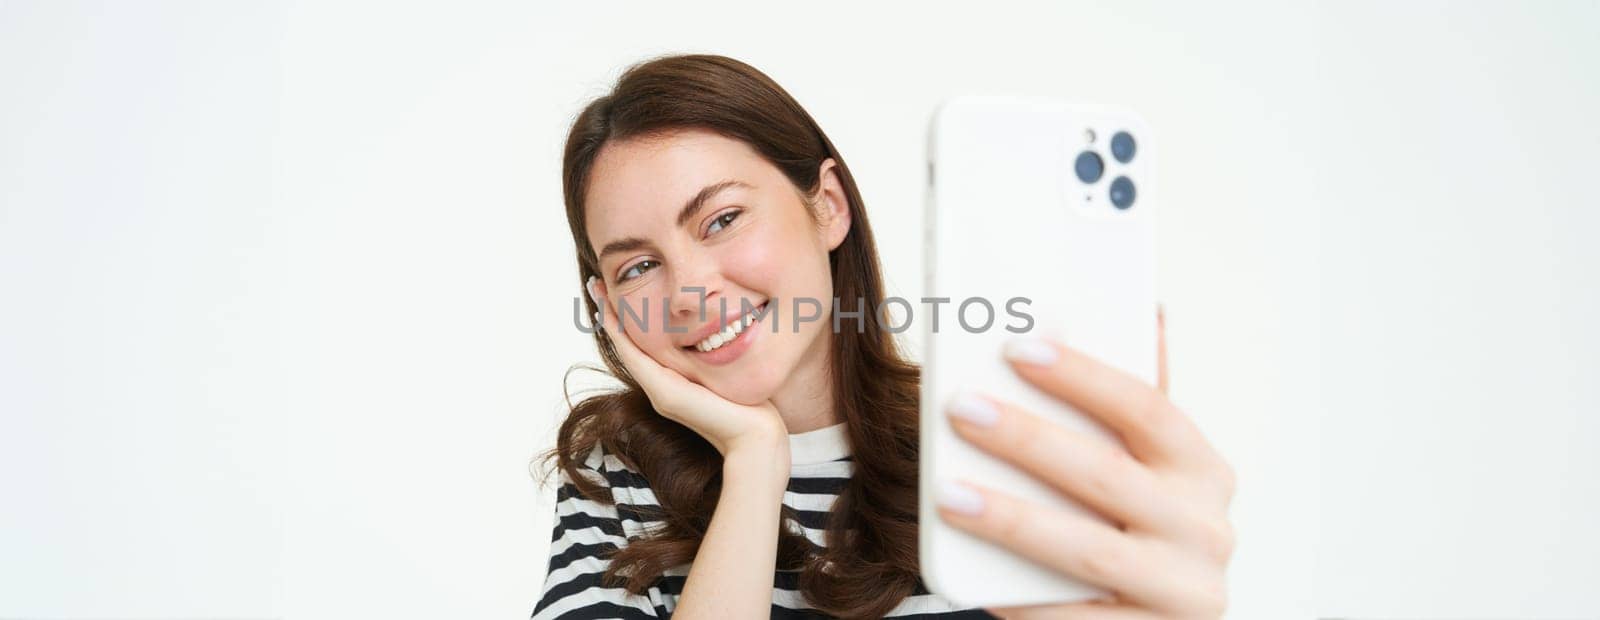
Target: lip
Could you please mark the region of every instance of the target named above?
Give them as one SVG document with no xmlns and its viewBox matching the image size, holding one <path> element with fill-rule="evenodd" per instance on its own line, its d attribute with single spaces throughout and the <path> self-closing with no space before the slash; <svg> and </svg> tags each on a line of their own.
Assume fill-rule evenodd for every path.
<svg viewBox="0 0 1600 620">
<path fill-rule="evenodd" d="M 700 353 L 694 346 L 714 334 L 722 330 L 730 323 L 744 316 L 745 312 L 740 312 L 739 309 L 728 309 L 726 313 L 716 321 L 708 323 L 688 335 L 683 342 L 678 343 L 679 348 L 683 348 L 696 353 Z M 767 302 L 763 302 L 752 306 L 752 311 L 758 311 L 766 306 Z"/>
<path fill-rule="evenodd" d="M 711 365 L 722 365 L 730 363 L 742 356 L 753 344 L 758 337 L 758 333 L 765 324 L 764 317 L 756 319 L 739 333 L 732 342 L 726 344 L 712 351 L 702 352 L 692 347 L 684 349 L 687 355 L 700 362 Z M 757 311 L 765 305 L 763 304 L 755 307 Z M 737 318 L 744 315 L 740 314 L 730 318 Z M 709 331 L 706 336 L 717 332 Z"/>
</svg>

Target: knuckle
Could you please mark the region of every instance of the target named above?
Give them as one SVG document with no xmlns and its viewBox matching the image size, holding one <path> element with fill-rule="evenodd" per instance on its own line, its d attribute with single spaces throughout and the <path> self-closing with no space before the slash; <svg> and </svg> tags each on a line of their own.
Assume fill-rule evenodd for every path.
<svg viewBox="0 0 1600 620">
<path fill-rule="evenodd" d="M 1130 469 L 1127 457 L 1123 457 L 1106 450 L 1097 458 L 1091 460 L 1081 474 L 1083 481 L 1083 491 L 1092 501 L 1105 502 L 1128 490 L 1131 482 L 1127 475 Z"/>
<path fill-rule="evenodd" d="M 1093 581 L 1104 583 L 1116 581 L 1119 576 L 1125 574 L 1134 559 L 1131 548 L 1123 544 L 1104 544 L 1092 548 L 1080 558 L 1079 566 L 1083 576 Z"/>
<path fill-rule="evenodd" d="M 1201 593 L 1199 607 L 1203 618 L 1223 618 L 1228 606 L 1229 598 L 1225 581 L 1220 579 L 1209 580 Z"/>
<path fill-rule="evenodd" d="M 1219 520 L 1208 523 L 1207 528 L 1206 544 L 1210 558 L 1220 563 L 1225 564 L 1235 551 L 1237 542 L 1235 530 L 1227 520 Z"/>
<path fill-rule="evenodd" d="M 993 535 L 1004 544 L 1022 542 L 1025 537 L 1025 517 L 1022 511 L 1017 510 L 1010 506 L 997 506 L 991 511 L 990 525 Z"/>
<path fill-rule="evenodd" d="M 1173 437 L 1182 430 L 1181 426 L 1184 420 L 1167 398 L 1155 389 L 1144 390 L 1135 402 L 1133 416 L 1139 426 L 1158 436 Z"/>
<path fill-rule="evenodd" d="M 1219 457 L 1211 468 L 1208 476 L 1221 496 L 1223 506 L 1229 505 L 1236 495 L 1238 482 L 1236 470 L 1228 463 Z"/>
<path fill-rule="evenodd" d="M 658 413 L 668 418 L 681 421 L 680 417 L 678 412 L 682 411 L 681 403 L 677 402 L 677 399 L 661 393 L 660 390 L 653 392 L 647 390 L 647 395 L 652 406 Z"/>
<path fill-rule="evenodd" d="M 1176 537 L 1188 551 L 1212 564 L 1225 566 L 1236 548 L 1236 533 L 1232 524 L 1225 516 L 1216 516 L 1196 510 L 1187 511 Z"/>
<path fill-rule="evenodd" d="M 1139 390 L 1139 395 L 1134 404 L 1136 408 L 1136 415 L 1141 421 L 1151 424 L 1163 423 L 1167 413 L 1169 401 L 1156 390 L 1152 389 Z"/>
<path fill-rule="evenodd" d="M 1220 548 L 1223 553 L 1224 558 L 1231 557 L 1237 548 L 1237 532 L 1230 522 L 1224 521 L 1221 530 L 1221 544 Z"/>
</svg>

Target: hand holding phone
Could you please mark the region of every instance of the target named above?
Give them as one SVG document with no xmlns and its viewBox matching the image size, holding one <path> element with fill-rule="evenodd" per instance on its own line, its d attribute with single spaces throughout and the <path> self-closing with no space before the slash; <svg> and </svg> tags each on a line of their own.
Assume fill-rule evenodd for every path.
<svg viewBox="0 0 1600 620">
<path fill-rule="evenodd" d="M 1056 574 L 1077 578 L 1102 592 L 1089 601 L 990 607 L 990 611 L 1004 617 L 1055 617 L 1092 610 L 1154 613 L 1153 617 L 1221 617 L 1227 603 L 1225 572 L 1235 541 L 1227 516 L 1234 486 L 1232 470 L 1215 452 L 1190 420 L 1168 401 L 1163 390 L 1049 339 L 1007 349 L 1006 360 L 1022 379 L 1114 429 L 1129 447 L 1128 451 L 1069 430 L 998 395 L 972 394 L 949 404 L 949 424 L 962 439 L 1081 502 L 1110 522 L 1056 509 L 1027 498 L 978 486 L 961 485 L 955 506 L 940 505 L 939 519 Z M 1159 384 L 1165 385 L 1165 363 L 1161 363 Z"/>
<path fill-rule="evenodd" d="M 1226 603 L 1224 571 L 1234 543 L 1226 512 L 1233 493 L 1232 471 L 1188 418 L 1165 397 L 1164 337 L 1154 300 L 1153 201 L 1149 200 L 1149 130 L 1137 117 L 1123 110 L 1034 99 L 984 97 L 949 101 L 936 113 L 930 139 L 929 242 L 926 256 L 929 294 L 952 299 L 1024 297 L 1038 323 L 1023 333 L 928 327 L 923 385 L 920 548 L 924 580 L 931 590 L 957 603 L 1052 617 L 1070 610 L 1113 608 L 1143 614 L 1215 617 Z"/>
</svg>

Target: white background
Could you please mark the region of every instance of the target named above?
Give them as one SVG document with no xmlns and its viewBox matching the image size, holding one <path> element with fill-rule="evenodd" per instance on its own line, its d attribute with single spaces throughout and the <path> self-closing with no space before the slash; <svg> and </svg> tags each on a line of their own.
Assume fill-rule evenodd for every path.
<svg viewBox="0 0 1600 620">
<path fill-rule="evenodd" d="M 529 460 L 552 444 L 567 367 L 596 357 L 570 320 L 578 284 L 559 191 L 559 146 L 572 115 L 629 63 L 660 52 L 728 53 L 762 68 L 795 95 L 830 133 L 863 187 L 893 295 L 918 296 L 924 123 L 940 98 L 970 92 L 1043 94 L 1138 108 L 1159 131 L 1162 264 L 1175 399 L 1197 419 L 1242 475 L 1233 517 L 1242 537 L 1230 572 L 1234 618 L 1393 617 L 1594 617 L 1600 614 L 1600 434 L 1596 327 L 1599 189 L 1584 177 L 1600 164 L 1600 4 L 1264 3 L 1251 5 L 986 3 L 972 7 L 828 3 L 565 7 L 519 3 L 436 6 L 281 4 L 1 2 L 0 16 L 0 617 L 526 617 L 540 593 L 552 499 L 528 474 Z"/>
</svg>

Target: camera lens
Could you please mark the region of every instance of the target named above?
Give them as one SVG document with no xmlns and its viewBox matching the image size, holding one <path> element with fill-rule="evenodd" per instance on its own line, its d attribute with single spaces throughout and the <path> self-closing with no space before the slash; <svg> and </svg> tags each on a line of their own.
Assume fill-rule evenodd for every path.
<svg viewBox="0 0 1600 620">
<path fill-rule="evenodd" d="M 1131 134 L 1125 131 L 1119 131 L 1111 138 L 1111 151 L 1113 156 L 1118 162 L 1126 164 L 1134 157 L 1136 150 L 1136 144 Z"/>
<path fill-rule="evenodd" d="M 1104 170 L 1104 163 L 1101 157 L 1092 151 L 1084 151 L 1077 156 L 1074 166 L 1077 177 L 1084 183 L 1095 183 L 1102 177 Z"/>
<path fill-rule="evenodd" d="M 1109 197 L 1113 205 L 1119 209 L 1128 209 L 1134 203 L 1136 191 L 1133 182 L 1125 176 L 1119 176 L 1110 185 Z"/>
</svg>

